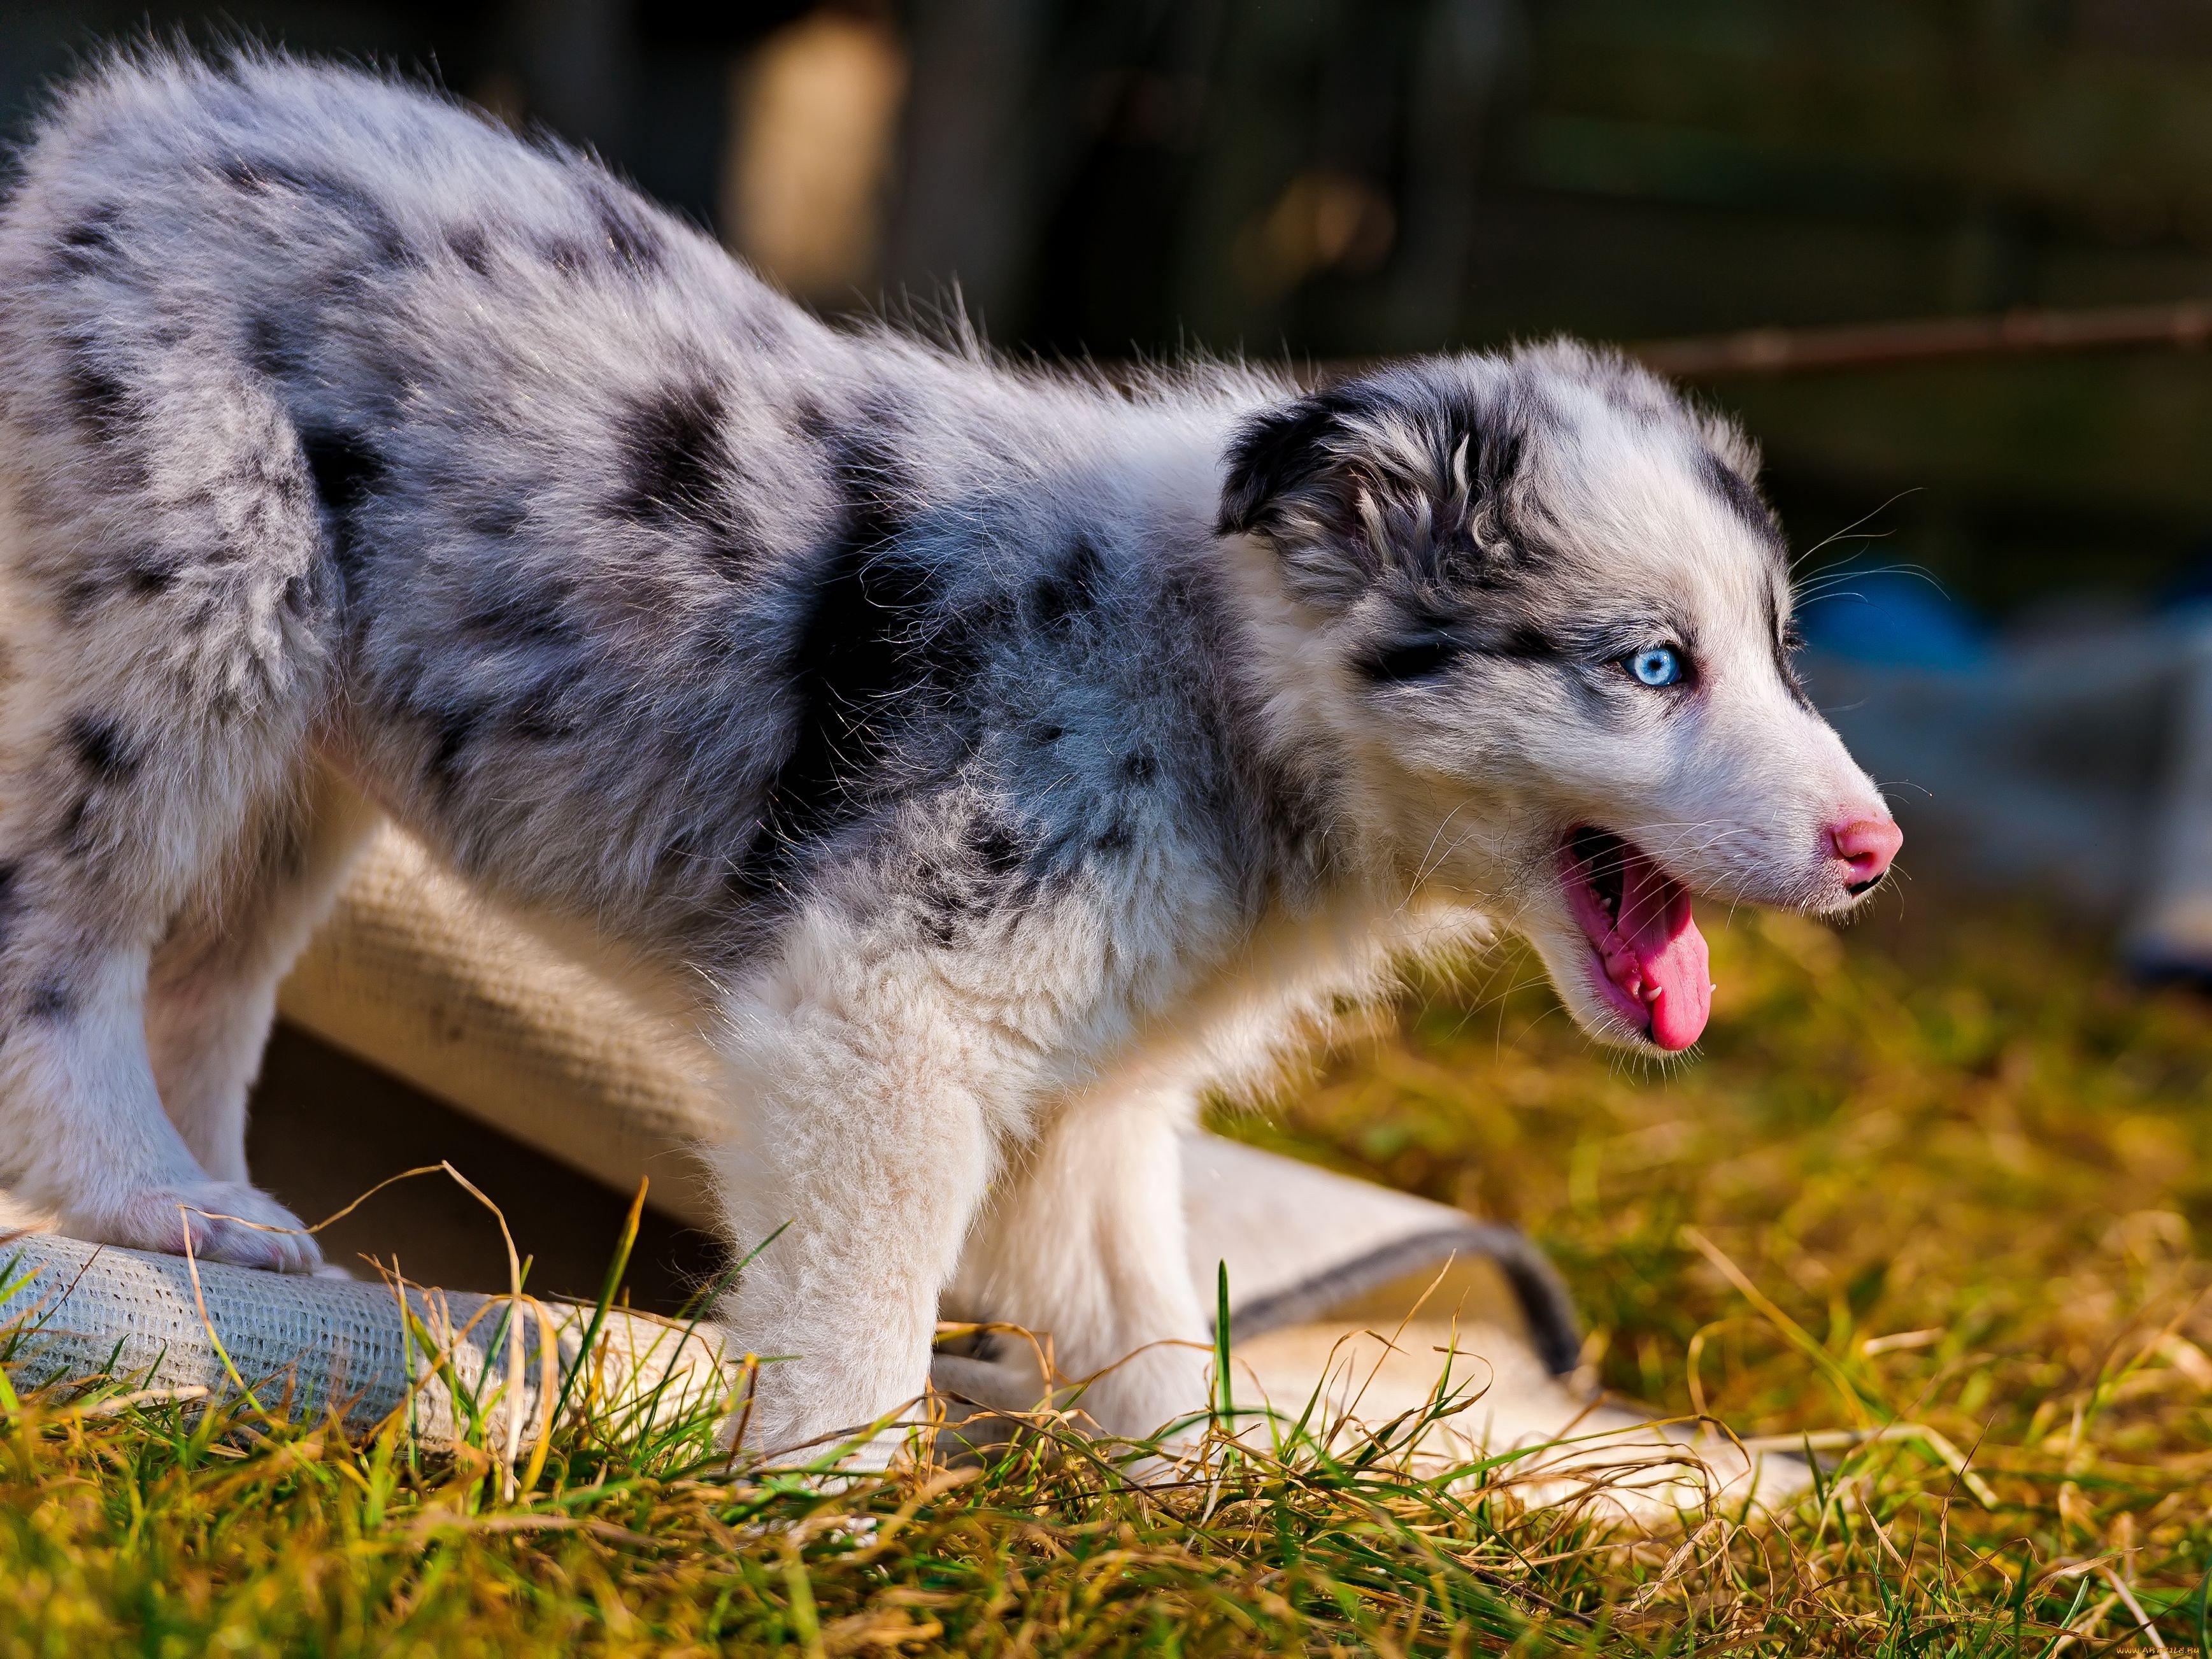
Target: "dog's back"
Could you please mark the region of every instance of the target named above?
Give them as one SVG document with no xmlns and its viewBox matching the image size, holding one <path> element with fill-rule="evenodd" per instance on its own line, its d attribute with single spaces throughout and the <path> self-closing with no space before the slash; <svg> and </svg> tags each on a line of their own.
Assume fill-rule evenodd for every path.
<svg viewBox="0 0 2212 1659">
<path fill-rule="evenodd" d="M 330 727 L 356 778 L 471 873 L 525 903 L 648 930 L 726 921 L 732 908 L 788 883 L 791 844 L 820 830 L 859 756 L 792 752 L 810 695 L 843 701 L 862 749 L 868 699 L 907 695 L 905 714 L 992 677 L 975 659 L 978 615 L 1024 599 L 1031 563 L 1060 562 L 1053 508 L 1111 450 L 1158 447 L 1164 421 L 1202 482 L 1234 401 L 1146 423 L 1127 403 L 1073 382 L 1013 377 L 891 335 L 836 334 L 767 289 L 705 239 L 571 152 L 520 144 L 484 118 L 422 94 L 344 73 L 248 58 L 217 68 L 161 60 L 118 65 L 78 90 L 48 121 L 0 233 L 0 356 L 22 481 L 9 556 L 33 592 L 107 668 L 70 697 L 116 727 L 141 775 L 195 743 L 146 728 L 144 661 L 166 661 L 171 715 L 196 731 L 211 707 L 289 752 L 303 719 Z M 976 569 L 971 544 L 932 563 L 931 514 L 971 537 L 981 518 L 1005 519 L 992 569 Z M 1071 572 L 1078 588 L 1108 581 L 1124 550 L 1093 546 Z"/>
</svg>

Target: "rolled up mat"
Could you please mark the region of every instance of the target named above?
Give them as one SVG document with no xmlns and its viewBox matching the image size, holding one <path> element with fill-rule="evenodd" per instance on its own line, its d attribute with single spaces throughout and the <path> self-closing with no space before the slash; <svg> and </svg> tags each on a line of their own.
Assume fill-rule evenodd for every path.
<svg viewBox="0 0 2212 1659">
<path fill-rule="evenodd" d="M 726 1409 L 739 1377 L 715 1330 L 610 1309 L 578 1373 L 593 1309 L 525 1297 L 519 1346 L 507 1333 L 512 1298 L 260 1272 L 31 1233 L 0 1243 L 0 1352 L 17 1389 L 105 1379 L 143 1397 L 235 1399 L 242 1384 L 264 1408 L 311 1420 L 332 1407 L 358 1432 L 406 1409 L 421 1443 L 436 1449 L 466 1438 L 493 1450 L 532 1445 L 566 1388 L 565 1419 L 590 1419 L 601 1435 L 621 1438 Z"/>
<path fill-rule="evenodd" d="M 716 1225 L 709 1176 L 692 1149 L 723 1132 L 708 1085 L 712 1054 L 601 976 L 545 949 L 438 867 L 414 840 L 387 826 L 364 853 L 334 910 L 280 990 L 279 1011 L 296 1025 L 623 1194 L 650 1176 L 653 1205 L 693 1226 Z"/>
<path fill-rule="evenodd" d="M 1512 1334 L 1555 1376 L 1573 1371 L 1580 1354 L 1580 1330 L 1570 1296 L 1548 1260 L 1518 1230 L 1478 1221 L 1455 1209 L 1217 1137 L 1195 1133 L 1184 1143 L 1183 1171 L 1189 1267 L 1210 1306 L 1218 1263 L 1229 1269 L 1232 1331 L 1240 1340 L 1317 1321 L 1395 1323 L 1418 1304 Z"/>
</svg>

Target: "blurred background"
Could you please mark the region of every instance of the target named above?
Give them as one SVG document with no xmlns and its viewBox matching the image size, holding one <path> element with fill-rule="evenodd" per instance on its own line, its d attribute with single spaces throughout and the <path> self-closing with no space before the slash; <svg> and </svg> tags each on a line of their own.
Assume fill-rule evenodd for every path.
<svg viewBox="0 0 2212 1659">
<path fill-rule="evenodd" d="M 46 83 L 103 41 L 181 30 L 197 40 L 245 37 L 380 62 L 589 144 L 817 305 L 833 311 L 932 304 L 953 284 L 998 345 L 1058 356 L 1170 352 L 1187 344 L 1319 359 L 1486 344 L 1559 329 L 1634 342 L 1746 329 L 2173 301 L 2212 293 L 2212 6 L 2201 0 L 1906 0 L 1834 7 L 1753 0 L 933 0 L 809 7 L 786 0 L 233 0 L 222 7 L 137 0 L 11 1 L 0 24 L 0 112 L 20 126 Z M 2194 356 L 2142 349 L 1716 380 L 1710 395 L 1740 410 L 1769 451 L 1773 492 L 1801 546 L 1854 525 L 1886 532 L 1882 557 L 1927 566 L 1959 600 L 2003 618 L 2092 587 L 2112 607 L 2146 602 L 2185 577 L 2212 533 L 2212 376 Z"/>
<path fill-rule="evenodd" d="M 1917 890 L 2030 890 L 2088 918 L 2140 973 L 2212 978 L 2212 0 L 937 0 L 812 5 L 784 0 L 11 0 L 0 16 L 0 119 L 21 132 L 51 82 L 116 40 L 261 40 L 428 77 L 507 118 L 582 142 L 824 312 L 939 317 L 957 302 L 1000 348 L 1053 360 L 1237 350 L 1313 369 L 1377 355 L 1489 346 L 1561 330 L 1629 343 L 1741 417 L 1769 456 L 1769 489 L 1804 557 L 1810 683 L 1905 819 Z M 337 1207 L 403 1139 L 428 1159 L 484 1133 L 290 1030 L 273 1051 L 256 1122 L 256 1170 L 303 1211 Z M 518 1223 L 601 1237 L 620 1207 L 580 1177 L 487 1140 L 476 1167 L 507 1159 Z M 416 1261 L 459 1283 L 504 1273 L 473 1210 L 459 1200 L 448 1266 L 416 1222 Z"/>
</svg>

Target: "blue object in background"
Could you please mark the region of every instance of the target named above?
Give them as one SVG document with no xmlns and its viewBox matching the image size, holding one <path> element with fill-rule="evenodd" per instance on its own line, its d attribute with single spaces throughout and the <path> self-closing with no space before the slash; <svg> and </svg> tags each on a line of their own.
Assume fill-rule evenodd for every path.
<svg viewBox="0 0 2212 1659">
<path fill-rule="evenodd" d="M 1799 628 L 1808 645 L 1863 662 L 1948 671 L 1969 671 L 1981 666 L 1989 657 L 1988 629 L 1975 614 L 1948 596 L 1932 579 L 1910 572 L 1875 570 L 1854 573 L 1848 569 L 1823 571 L 1812 583 L 1815 592 L 1797 609 Z"/>
<path fill-rule="evenodd" d="M 2212 611 L 2212 534 L 2199 538 L 2154 594 L 2154 605 L 2161 611 L 2201 617 Z"/>
</svg>

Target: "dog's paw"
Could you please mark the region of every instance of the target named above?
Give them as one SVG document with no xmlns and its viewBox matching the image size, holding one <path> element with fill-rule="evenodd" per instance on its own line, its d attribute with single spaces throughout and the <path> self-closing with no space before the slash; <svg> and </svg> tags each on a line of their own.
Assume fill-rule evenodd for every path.
<svg viewBox="0 0 2212 1659">
<path fill-rule="evenodd" d="M 206 1182 L 126 1192 L 62 1218 L 62 1230 L 73 1237 L 152 1252 L 184 1255 L 189 1238 L 190 1252 L 197 1260 L 283 1273 L 310 1273 L 321 1264 L 320 1250 L 295 1215 L 257 1188 L 244 1183 Z"/>
</svg>

